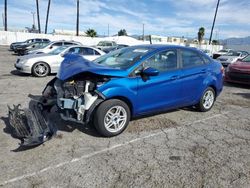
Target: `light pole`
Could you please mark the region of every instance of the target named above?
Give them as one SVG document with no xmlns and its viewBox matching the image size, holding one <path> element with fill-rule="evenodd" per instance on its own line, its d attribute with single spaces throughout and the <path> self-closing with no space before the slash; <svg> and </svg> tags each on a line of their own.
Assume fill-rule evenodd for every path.
<svg viewBox="0 0 250 188">
<path fill-rule="evenodd" d="M 76 27 L 76 36 L 79 36 L 79 0 L 77 0 L 77 14 Z"/>
<path fill-rule="evenodd" d="M 143 24 L 142 33 L 142 38 L 144 42 L 144 22 Z"/>
<path fill-rule="evenodd" d="M 108 38 L 109 36 L 109 23 L 108 25 Z"/>
<path fill-rule="evenodd" d="M 32 28 L 35 29 L 35 12 L 31 12 L 31 13 L 33 16 L 33 24 Z"/>
<path fill-rule="evenodd" d="M 4 30 L 7 31 L 7 0 L 5 0 L 4 9 Z"/>
<path fill-rule="evenodd" d="M 48 0 L 47 14 L 46 19 L 45 30 L 45 34 L 47 34 L 47 32 L 48 20 L 49 16 L 50 4 L 51 0 Z"/>
<path fill-rule="evenodd" d="M 210 35 L 209 44 L 210 46 L 211 43 L 213 32 L 214 27 L 216 18 L 219 5 L 220 1 L 221 0 L 218 0 L 217 3 L 217 4 L 214 17 L 213 23 Z"/>
<path fill-rule="evenodd" d="M 41 33 L 40 22 L 39 8 L 39 0 L 36 0 L 37 13 L 37 17 L 38 29 L 39 33 Z"/>
</svg>

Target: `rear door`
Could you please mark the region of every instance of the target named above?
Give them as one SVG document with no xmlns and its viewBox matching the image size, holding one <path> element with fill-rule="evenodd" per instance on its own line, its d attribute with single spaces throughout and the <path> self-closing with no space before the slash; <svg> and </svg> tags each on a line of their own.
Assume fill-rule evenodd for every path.
<svg viewBox="0 0 250 188">
<path fill-rule="evenodd" d="M 198 101 L 204 89 L 205 85 L 204 81 L 208 75 L 211 71 L 209 67 L 204 61 L 200 54 L 197 52 L 193 50 L 189 49 L 181 49 L 180 52 L 180 58 L 182 70 L 182 75 L 180 78 L 180 80 L 182 84 L 182 91 L 183 105 L 188 105 Z"/>
<path fill-rule="evenodd" d="M 151 111 L 160 111 L 164 109 L 174 108 L 178 107 L 181 103 L 181 84 L 179 78 L 181 70 L 179 69 L 179 65 L 177 59 L 177 50 L 167 50 L 159 52 L 154 55 L 145 61 L 142 66 L 145 68 L 150 67 L 157 69 L 159 71 L 159 75 L 150 77 L 146 80 L 143 80 L 142 77 L 138 77 L 138 88 L 137 109 L 139 114 L 147 113 Z"/>
</svg>

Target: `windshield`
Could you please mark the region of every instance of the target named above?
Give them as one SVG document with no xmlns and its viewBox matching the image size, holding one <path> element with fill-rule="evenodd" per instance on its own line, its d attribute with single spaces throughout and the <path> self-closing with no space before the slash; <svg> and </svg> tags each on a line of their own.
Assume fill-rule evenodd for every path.
<svg viewBox="0 0 250 188">
<path fill-rule="evenodd" d="M 112 46 L 112 42 L 106 41 L 101 41 L 96 45 L 99 46 Z"/>
<path fill-rule="evenodd" d="M 242 62 L 249 62 L 250 64 L 250 55 L 246 56 L 246 57 L 242 59 Z"/>
<path fill-rule="evenodd" d="M 55 42 L 48 42 L 50 43 L 46 43 L 46 45 L 42 47 L 43 49 L 48 47 L 49 46 L 53 43 Z"/>
<path fill-rule="evenodd" d="M 229 50 L 219 50 L 219 52 L 229 52 Z"/>
<path fill-rule="evenodd" d="M 47 54 L 56 55 L 57 55 L 63 51 L 67 48 L 69 47 L 67 46 L 62 46 L 60 47 L 59 47 L 52 51 Z"/>
<path fill-rule="evenodd" d="M 150 48 L 144 47 L 126 47 L 128 48 L 123 48 L 112 52 L 104 55 L 100 57 L 93 61 L 95 63 L 99 64 L 113 68 L 122 69 L 126 69 L 133 65 L 135 61 L 136 61 L 142 58 L 142 56 L 149 52 L 150 50 Z"/>
<path fill-rule="evenodd" d="M 229 56 L 240 56 L 241 54 L 242 53 L 232 51 L 232 52 L 227 53 L 226 55 Z"/>
</svg>

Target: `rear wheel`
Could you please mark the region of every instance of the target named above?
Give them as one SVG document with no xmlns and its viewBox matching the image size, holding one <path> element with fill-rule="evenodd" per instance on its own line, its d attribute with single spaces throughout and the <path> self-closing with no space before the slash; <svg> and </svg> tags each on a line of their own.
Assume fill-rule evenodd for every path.
<svg viewBox="0 0 250 188">
<path fill-rule="evenodd" d="M 32 68 L 32 74 L 37 77 L 44 77 L 48 75 L 50 71 L 49 65 L 47 63 L 41 62 L 37 62 L 39 63 L 35 63 Z"/>
<path fill-rule="evenodd" d="M 100 104 L 95 113 L 94 120 L 94 124 L 98 132 L 102 135 L 108 137 L 114 136 L 119 134 L 124 131 L 128 124 L 130 119 L 130 110 L 126 103 L 120 100 L 114 99 L 110 100 L 107 100 Z"/>
<path fill-rule="evenodd" d="M 203 112 L 209 111 L 212 107 L 215 101 L 215 92 L 213 88 L 209 87 L 204 91 L 204 92 L 198 104 L 197 105 L 198 109 Z"/>
</svg>

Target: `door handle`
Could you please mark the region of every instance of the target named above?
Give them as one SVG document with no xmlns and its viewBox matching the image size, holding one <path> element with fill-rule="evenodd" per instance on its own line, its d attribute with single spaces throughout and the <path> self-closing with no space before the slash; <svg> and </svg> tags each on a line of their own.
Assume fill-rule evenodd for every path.
<svg viewBox="0 0 250 188">
<path fill-rule="evenodd" d="M 171 80 L 175 80 L 179 78 L 179 76 L 173 76 L 169 79 Z"/>
<path fill-rule="evenodd" d="M 206 73 L 207 71 L 207 69 L 203 69 L 202 68 L 201 73 Z"/>
</svg>

